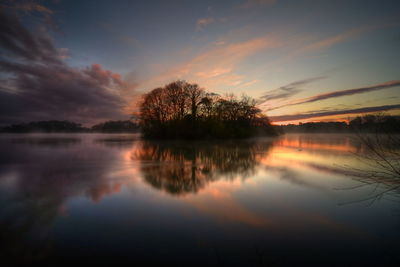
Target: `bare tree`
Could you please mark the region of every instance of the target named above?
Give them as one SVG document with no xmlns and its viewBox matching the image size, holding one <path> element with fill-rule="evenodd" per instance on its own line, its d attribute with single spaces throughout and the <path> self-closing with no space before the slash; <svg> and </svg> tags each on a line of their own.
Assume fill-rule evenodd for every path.
<svg viewBox="0 0 400 267">
<path fill-rule="evenodd" d="M 202 102 L 202 100 L 205 94 L 203 89 L 202 89 L 196 84 L 188 84 L 190 83 L 186 84 L 186 91 L 187 91 L 190 102 L 191 112 L 193 119 L 196 119 L 197 117 L 198 110 L 199 106 Z"/>
<path fill-rule="evenodd" d="M 391 120 L 388 116 L 375 115 L 375 127 L 374 132 L 363 132 L 355 128 L 355 141 L 361 143 L 361 149 L 355 153 L 356 157 L 365 165 L 360 168 L 348 167 L 349 174 L 355 177 L 354 179 L 362 183 L 360 186 L 369 185 L 375 186 L 371 196 L 359 201 L 366 201 L 370 200 L 371 204 L 375 201 L 385 196 L 394 196 L 398 197 L 400 192 L 400 135 L 394 130 L 397 125 L 392 125 L 388 128 L 378 127 L 384 125 L 382 121 L 386 123 L 388 119 Z M 373 117 L 369 115 L 366 121 L 370 128 L 373 123 L 371 121 Z M 365 118 L 358 118 L 357 124 Z"/>
</svg>

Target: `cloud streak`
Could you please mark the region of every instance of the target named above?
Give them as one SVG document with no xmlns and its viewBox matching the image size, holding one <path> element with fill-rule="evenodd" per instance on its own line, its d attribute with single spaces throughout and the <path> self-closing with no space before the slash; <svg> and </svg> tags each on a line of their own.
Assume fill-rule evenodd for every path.
<svg viewBox="0 0 400 267">
<path fill-rule="evenodd" d="M 0 10 L 0 48 L 1 48 L 9 52 L 9 55 L 15 56 L 20 59 L 32 61 L 40 61 L 50 63 L 61 63 L 60 54 L 58 50 L 54 46 L 51 40 L 43 30 L 40 31 L 35 35 L 28 31 L 20 22 L 16 16 L 9 14 L 2 10 Z"/>
<path fill-rule="evenodd" d="M 375 91 L 390 88 L 400 86 L 400 80 L 395 80 L 379 84 L 365 87 L 350 89 L 345 90 L 335 91 L 328 93 L 316 95 L 311 97 L 300 100 L 299 101 L 292 104 L 290 105 L 295 105 L 314 102 L 323 100 L 345 96 L 349 96 L 351 95 L 358 94 Z"/>
<path fill-rule="evenodd" d="M 390 81 L 375 85 L 357 88 L 342 90 L 335 91 L 327 93 L 321 94 L 298 100 L 293 101 L 293 102 L 278 106 L 269 108 L 266 110 L 273 110 L 285 107 L 315 102 L 324 100 L 334 98 L 359 94 L 376 91 L 400 86 L 400 80 L 393 80 L 395 81 Z M 260 106 L 267 104 L 263 102 Z"/>
<path fill-rule="evenodd" d="M 330 111 L 315 112 L 295 114 L 290 115 L 272 116 L 269 117 L 273 122 L 277 122 L 292 121 L 308 119 L 321 117 L 338 115 L 355 114 L 374 112 L 378 112 L 391 110 L 400 109 L 400 104 L 396 105 L 386 105 L 380 106 L 366 107 L 355 109 L 350 109 Z"/>
<path fill-rule="evenodd" d="M 317 81 L 327 78 L 326 76 L 321 76 L 319 77 L 315 77 L 307 79 L 296 81 L 281 87 L 269 91 L 265 93 L 259 98 L 259 102 L 262 102 L 263 105 L 267 101 L 285 99 L 287 99 L 296 94 L 302 91 L 301 87 L 303 86 L 311 83 Z"/>
</svg>

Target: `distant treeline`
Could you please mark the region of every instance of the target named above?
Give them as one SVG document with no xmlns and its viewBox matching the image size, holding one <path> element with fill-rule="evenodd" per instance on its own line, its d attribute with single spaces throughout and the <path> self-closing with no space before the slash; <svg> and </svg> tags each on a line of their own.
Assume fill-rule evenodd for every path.
<svg viewBox="0 0 400 267">
<path fill-rule="evenodd" d="M 7 133 L 32 133 L 36 132 L 53 133 L 68 133 L 91 132 L 103 132 L 107 133 L 126 132 L 139 132 L 139 125 L 135 123 L 128 120 L 124 121 L 106 121 L 106 122 L 97 124 L 89 128 L 81 126 L 82 125 L 74 122 L 66 121 L 51 120 L 53 121 L 42 121 L 11 125 L 0 128 L 0 132 Z"/>
<path fill-rule="evenodd" d="M 104 132 L 108 133 L 119 132 L 139 132 L 140 128 L 138 124 L 128 120 L 124 121 L 105 121 L 107 122 L 97 124 L 91 127 L 91 131 L 98 132 Z"/>
<path fill-rule="evenodd" d="M 380 115 L 365 115 L 363 116 L 358 116 L 352 120 L 348 123 L 344 122 L 319 122 L 299 123 L 298 125 L 292 124 L 275 126 L 277 130 L 282 133 L 335 133 L 358 132 L 381 133 L 400 133 L 400 116 Z"/>
<path fill-rule="evenodd" d="M 256 101 L 248 97 L 244 96 L 238 99 L 233 95 L 222 97 L 217 94 L 204 91 L 196 84 L 192 84 L 179 80 L 168 84 L 163 87 L 156 88 L 143 96 L 143 100 L 140 106 L 140 124 L 144 138 L 167 139 L 195 139 L 244 138 L 259 135 L 275 135 L 276 133 L 269 120 L 256 106 Z"/>
</svg>

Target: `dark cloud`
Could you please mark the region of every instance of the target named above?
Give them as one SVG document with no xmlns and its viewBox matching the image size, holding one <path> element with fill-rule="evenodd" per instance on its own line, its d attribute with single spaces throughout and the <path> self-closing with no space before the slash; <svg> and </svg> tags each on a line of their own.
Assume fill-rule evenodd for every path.
<svg viewBox="0 0 400 267">
<path fill-rule="evenodd" d="M 277 116 L 270 116 L 271 121 L 276 122 L 290 121 L 306 119 L 321 117 L 325 116 L 340 115 L 351 114 L 355 114 L 371 112 L 376 112 L 392 110 L 396 109 L 400 109 L 400 104 L 398 105 L 389 105 L 369 107 L 366 107 L 355 109 L 336 110 L 332 111 L 323 111 L 306 113 L 298 114 L 287 115 Z"/>
<path fill-rule="evenodd" d="M 309 103 L 322 100 L 344 96 L 346 96 L 363 93 L 379 90 L 380 90 L 393 87 L 400 86 L 400 80 L 396 80 L 394 81 L 390 81 L 383 83 L 371 86 L 344 90 L 331 92 L 329 93 L 321 94 L 304 99 L 298 102 L 292 104 L 300 104 Z"/>
<path fill-rule="evenodd" d="M 1 49 L 6 51 L 9 53 L 1 53 L 3 58 L 11 55 L 20 59 L 32 61 L 39 61 L 53 63 L 61 63 L 60 53 L 54 46 L 52 41 L 43 28 L 35 34 L 33 34 L 21 24 L 17 16 L 12 13 L 7 13 L 4 11 L 0 10 L 0 45 Z"/>
<path fill-rule="evenodd" d="M 85 69 L 79 69 L 68 66 L 62 59 L 64 56 L 63 51 L 56 48 L 48 34 L 43 30 L 33 33 L 23 26 L 15 14 L 0 11 L 0 68 L 2 79 L 2 85 L 0 89 L 0 124 L 20 122 L 33 120 L 66 119 L 84 123 L 96 121 L 102 119 L 116 119 L 124 116 L 121 112 L 124 102 L 120 96 L 121 91 L 126 85 L 119 74 L 103 69 L 101 65 L 95 64 Z"/>
<path fill-rule="evenodd" d="M 272 100 L 285 99 L 287 99 L 303 90 L 301 88 L 301 87 L 312 82 L 327 78 L 326 76 L 320 76 L 293 82 L 284 86 L 282 86 L 276 89 L 271 90 L 267 92 L 262 96 L 260 97 L 259 102 L 264 102 Z"/>
</svg>

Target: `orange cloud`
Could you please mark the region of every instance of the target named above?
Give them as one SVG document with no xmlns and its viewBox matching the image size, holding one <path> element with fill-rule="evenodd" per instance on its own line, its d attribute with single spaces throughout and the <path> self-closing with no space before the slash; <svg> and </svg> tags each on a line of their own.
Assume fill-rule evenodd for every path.
<svg viewBox="0 0 400 267">
<path fill-rule="evenodd" d="M 166 71 L 147 80 L 142 82 L 142 86 L 146 86 L 149 89 L 166 83 L 176 79 L 194 80 L 203 86 L 210 87 L 218 85 L 235 86 L 249 82 L 244 80 L 244 77 L 234 72 L 238 64 L 247 57 L 268 48 L 277 47 L 280 43 L 277 38 L 264 36 L 238 43 L 226 44 L 222 44 L 218 46 L 213 46 L 204 52 L 197 55 L 188 61 L 170 68 Z"/>
</svg>

